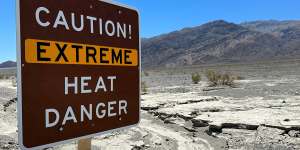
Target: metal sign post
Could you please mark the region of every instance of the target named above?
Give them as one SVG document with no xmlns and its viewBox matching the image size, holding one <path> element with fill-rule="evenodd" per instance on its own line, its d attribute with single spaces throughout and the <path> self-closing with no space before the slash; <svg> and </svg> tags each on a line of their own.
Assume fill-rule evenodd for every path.
<svg viewBox="0 0 300 150">
<path fill-rule="evenodd" d="M 83 139 L 78 141 L 78 150 L 91 150 L 91 145 L 92 147 L 91 142 L 91 138 L 87 139 Z"/>
</svg>

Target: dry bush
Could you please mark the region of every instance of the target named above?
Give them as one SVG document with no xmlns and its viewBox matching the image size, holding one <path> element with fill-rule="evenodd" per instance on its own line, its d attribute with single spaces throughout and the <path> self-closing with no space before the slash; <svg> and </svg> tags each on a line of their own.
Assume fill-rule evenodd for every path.
<svg viewBox="0 0 300 150">
<path fill-rule="evenodd" d="M 194 84 L 198 84 L 201 79 L 201 75 L 197 73 L 194 73 L 191 75 L 192 81 Z"/>
<path fill-rule="evenodd" d="M 229 74 L 227 73 L 223 74 L 221 74 L 221 85 L 223 85 L 234 86 L 234 82 L 235 78 Z"/>
<path fill-rule="evenodd" d="M 206 73 L 206 77 L 210 83 L 210 87 L 211 86 L 226 85 L 232 87 L 234 87 L 234 83 L 235 77 L 234 78 L 231 74 L 227 73 L 222 73 L 224 74 L 215 71 L 209 70 L 207 70 Z"/>
<path fill-rule="evenodd" d="M 214 71 L 210 70 L 207 70 L 205 76 L 206 74 L 206 77 L 211 84 L 211 86 L 217 86 L 218 84 L 218 80 L 219 82 L 220 75 Z"/>
</svg>

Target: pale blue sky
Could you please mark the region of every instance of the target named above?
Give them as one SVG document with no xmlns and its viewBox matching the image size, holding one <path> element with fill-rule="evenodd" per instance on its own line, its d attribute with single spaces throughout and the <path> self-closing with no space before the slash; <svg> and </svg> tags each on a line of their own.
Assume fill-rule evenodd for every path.
<svg viewBox="0 0 300 150">
<path fill-rule="evenodd" d="M 259 20 L 267 20 L 271 19 L 280 20 L 300 20 L 300 0 L 115 0 L 117 1 L 135 7 L 140 10 L 141 20 L 141 37 L 151 37 L 187 27 L 197 26 L 212 20 L 223 19 L 232 22 L 238 23 L 246 21 Z M 15 0 L 0 0 L 0 39 L 1 43 L 0 56 L 0 62 L 8 60 L 16 60 L 16 51 L 15 8 Z"/>
</svg>

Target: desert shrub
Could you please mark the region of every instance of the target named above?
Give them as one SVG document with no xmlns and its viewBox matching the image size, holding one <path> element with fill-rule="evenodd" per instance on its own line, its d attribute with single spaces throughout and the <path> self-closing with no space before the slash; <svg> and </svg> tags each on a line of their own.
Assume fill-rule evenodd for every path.
<svg viewBox="0 0 300 150">
<path fill-rule="evenodd" d="M 218 80 L 219 82 L 220 75 L 214 71 L 210 70 L 207 70 L 205 74 L 206 76 L 206 77 L 211 84 L 211 86 L 215 86 L 218 85 Z"/>
<path fill-rule="evenodd" d="M 234 85 L 234 80 L 236 79 L 229 74 L 227 73 L 224 74 L 221 74 L 221 85 L 225 85 L 232 86 Z"/>
<path fill-rule="evenodd" d="M 147 93 L 147 86 L 145 81 L 142 81 L 141 86 L 141 91 L 143 94 Z"/>
<path fill-rule="evenodd" d="M 201 75 L 197 73 L 194 73 L 191 75 L 192 81 L 194 84 L 198 84 L 201 79 Z"/>
<path fill-rule="evenodd" d="M 210 83 L 210 86 L 225 85 L 232 87 L 234 86 L 234 83 L 235 77 L 234 77 L 230 74 L 229 73 L 225 73 L 223 74 L 215 71 L 209 70 L 207 71 L 206 72 L 206 77 Z"/>
</svg>

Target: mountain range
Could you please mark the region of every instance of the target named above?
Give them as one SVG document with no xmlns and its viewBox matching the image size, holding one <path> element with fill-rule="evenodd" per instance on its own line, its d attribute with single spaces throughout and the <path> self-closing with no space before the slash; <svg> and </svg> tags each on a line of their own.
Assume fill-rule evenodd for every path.
<svg viewBox="0 0 300 150">
<path fill-rule="evenodd" d="M 287 21 L 266 20 L 258 21 L 245 22 L 237 24 L 221 20 L 215 20 L 196 27 L 189 28 L 185 28 L 179 31 L 176 31 L 151 38 L 143 38 L 141 43 L 142 51 L 142 64 L 143 68 L 168 67 L 195 65 L 221 63 L 247 62 L 267 60 L 291 58 L 300 58 L 300 21 L 291 20 Z M 15 67 L 16 63 L 12 61 L 8 61 L 0 64 L 0 68 Z"/>
<path fill-rule="evenodd" d="M 6 61 L 2 63 L 0 63 L 0 68 L 7 68 L 16 67 L 17 66 L 16 62 L 12 61 Z"/>
<path fill-rule="evenodd" d="M 142 63 L 143 67 L 169 67 L 204 64 L 242 62 L 246 62 L 287 58 L 300 58 L 300 21 L 281 21 L 271 20 L 246 22 L 238 24 L 233 23 L 222 20 L 217 20 L 192 28 L 185 28 L 181 30 L 158 36 L 142 40 Z"/>
</svg>

